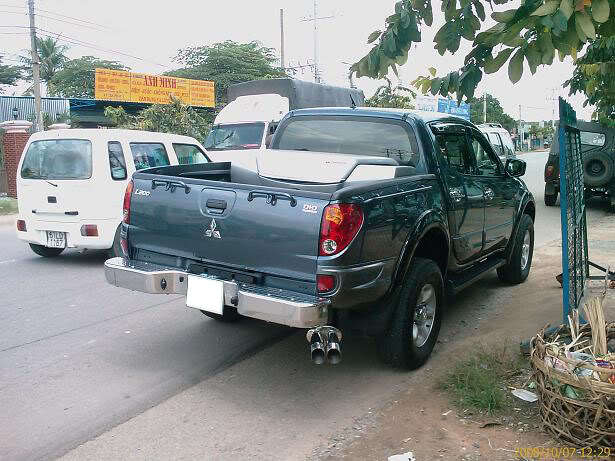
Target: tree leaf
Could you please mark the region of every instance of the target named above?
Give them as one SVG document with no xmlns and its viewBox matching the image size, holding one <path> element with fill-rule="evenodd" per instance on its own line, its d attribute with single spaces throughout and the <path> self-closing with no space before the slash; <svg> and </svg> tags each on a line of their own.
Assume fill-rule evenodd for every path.
<svg viewBox="0 0 615 461">
<path fill-rule="evenodd" d="M 513 19 L 517 10 L 515 9 L 505 10 L 507 11 L 497 12 L 493 12 L 491 15 L 492 19 L 500 23 L 507 23 Z"/>
<path fill-rule="evenodd" d="M 567 30 L 568 24 L 568 19 L 564 13 L 560 9 L 552 16 L 553 26 L 553 33 L 558 36 Z"/>
<path fill-rule="evenodd" d="M 413 0 L 412 4 L 414 8 L 419 14 L 427 26 L 431 26 L 433 22 L 433 13 L 432 9 L 431 0 Z"/>
<path fill-rule="evenodd" d="M 541 62 L 541 55 L 538 50 L 536 41 L 528 46 L 525 52 L 525 56 L 529 65 L 531 73 L 535 74 L 538 66 Z"/>
<path fill-rule="evenodd" d="M 484 7 L 480 1 L 480 0 L 478 1 L 473 3 L 476 13 L 480 19 L 481 21 L 485 21 L 486 17 L 486 16 Z"/>
<path fill-rule="evenodd" d="M 610 13 L 610 6 L 608 0 L 593 0 L 591 6 L 591 11 L 593 19 L 598 23 L 604 23 L 608 21 Z"/>
<path fill-rule="evenodd" d="M 454 54 L 459 48 L 461 36 L 459 29 L 459 24 L 456 22 L 446 22 L 437 32 L 434 38 L 434 42 L 436 42 L 436 48 L 440 55 L 444 55 L 447 50 Z"/>
<path fill-rule="evenodd" d="M 567 21 L 572 15 L 574 10 L 573 7 L 573 0 L 562 0 L 560 4 L 559 11 L 561 11 L 564 15 Z"/>
<path fill-rule="evenodd" d="M 430 67 L 429 69 L 428 67 L 428 70 L 432 77 L 436 77 L 435 76 L 437 72 L 437 71 L 434 67 Z"/>
<path fill-rule="evenodd" d="M 541 63 L 547 65 L 551 65 L 553 61 L 554 55 L 554 47 L 551 38 L 550 34 L 548 32 L 544 32 L 544 33 L 540 35 L 537 41 L 538 48 L 541 54 Z"/>
<path fill-rule="evenodd" d="M 591 19 L 587 13 L 585 11 L 581 12 L 575 12 L 575 23 L 578 23 L 584 33 L 589 39 L 594 40 L 596 37 L 596 33 L 595 28 Z"/>
<path fill-rule="evenodd" d="M 387 56 L 392 57 L 396 55 L 397 48 L 396 47 L 396 42 L 395 37 L 392 31 L 388 31 L 385 35 L 382 44 L 384 49 L 383 51 Z"/>
<path fill-rule="evenodd" d="M 432 94 L 432 95 L 436 95 L 439 93 L 442 81 L 443 80 L 439 78 L 435 78 L 431 80 L 431 86 L 430 90 Z"/>
<path fill-rule="evenodd" d="M 575 20 L 575 30 L 578 37 L 580 41 L 585 42 L 583 43 L 587 42 L 587 36 L 583 30 L 580 24 L 580 22 Z"/>
<path fill-rule="evenodd" d="M 523 73 L 523 67 L 524 53 L 522 49 L 518 49 L 509 62 L 508 71 L 509 78 L 512 83 L 517 83 L 520 79 Z"/>
<path fill-rule="evenodd" d="M 494 73 L 498 71 L 508 59 L 515 48 L 508 48 L 499 52 L 495 58 L 491 57 L 491 55 L 485 60 L 484 69 L 485 73 L 488 74 Z"/>
<path fill-rule="evenodd" d="M 445 96 L 447 96 L 449 92 L 450 78 L 450 74 L 448 74 L 448 75 L 442 78 L 442 80 L 440 88 L 440 95 Z"/>
<path fill-rule="evenodd" d="M 547 16 L 553 14 L 558 8 L 561 3 L 557 0 L 549 0 L 535 10 L 531 15 L 534 16 Z"/>
<path fill-rule="evenodd" d="M 367 43 L 370 44 L 377 40 L 381 36 L 382 32 L 379 30 L 373 32 L 369 35 Z"/>
</svg>

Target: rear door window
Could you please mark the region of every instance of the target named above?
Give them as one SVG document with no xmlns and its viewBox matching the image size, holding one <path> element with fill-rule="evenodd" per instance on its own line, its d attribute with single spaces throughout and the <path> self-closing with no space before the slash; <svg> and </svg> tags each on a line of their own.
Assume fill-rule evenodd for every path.
<svg viewBox="0 0 615 461">
<path fill-rule="evenodd" d="M 436 154 L 439 158 L 442 165 L 455 172 L 468 175 L 476 174 L 476 168 L 474 154 L 468 145 L 467 138 L 465 133 L 444 133 L 436 135 L 438 149 L 436 150 Z"/>
<path fill-rule="evenodd" d="M 30 144 L 24 158 L 21 171 L 22 178 L 31 179 L 52 179 L 59 180 L 64 179 L 71 180 L 92 178 L 92 148 L 90 140 L 72 139 L 36 140 Z"/>
<path fill-rule="evenodd" d="M 172 143 L 173 147 L 177 156 L 179 164 L 190 164 L 207 163 L 208 159 L 205 154 L 197 145 L 190 144 L 186 144 Z"/>
<path fill-rule="evenodd" d="M 362 117 L 304 117 L 292 119 L 278 131 L 274 140 L 273 149 L 281 149 L 385 157 L 394 159 L 401 165 L 417 167 L 420 160 L 418 145 L 414 133 L 401 124 L 391 120 Z"/>
<path fill-rule="evenodd" d="M 136 170 L 139 170 L 152 167 L 165 166 L 170 164 L 166 149 L 162 143 L 138 143 L 130 143 L 130 147 Z"/>
<path fill-rule="evenodd" d="M 580 136 L 581 144 L 598 147 L 604 146 L 606 141 L 606 137 L 604 133 L 589 132 L 585 131 L 581 131 Z"/>
<path fill-rule="evenodd" d="M 108 149 L 109 161 L 111 176 L 113 180 L 123 180 L 127 178 L 127 172 L 125 163 L 125 159 L 122 147 L 120 142 L 114 141 L 109 141 L 108 144 Z"/>
</svg>

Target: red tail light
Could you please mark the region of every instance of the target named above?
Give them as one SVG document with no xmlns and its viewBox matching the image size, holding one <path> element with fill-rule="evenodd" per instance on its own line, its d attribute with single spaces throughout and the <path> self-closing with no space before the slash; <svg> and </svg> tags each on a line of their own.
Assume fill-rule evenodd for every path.
<svg viewBox="0 0 615 461">
<path fill-rule="evenodd" d="M 130 222 L 130 215 L 131 197 L 133 190 L 134 184 L 132 180 L 130 180 L 127 185 L 125 192 L 123 203 L 123 222 L 127 224 L 131 223 Z"/>
<path fill-rule="evenodd" d="M 319 245 L 319 256 L 330 256 L 341 252 L 350 244 L 360 229 L 363 222 L 363 212 L 359 205 L 353 204 L 333 204 L 325 207 L 322 218 Z"/>
<path fill-rule="evenodd" d="M 320 293 L 328 292 L 333 290 L 335 286 L 335 277 L 331 275 L 317 275 L 317 291 Z"/>
<path fill-rule="evenodd" d="M 550 165 L 546 167 L 545 172 L 545 180 L 551 177 L 554 171 L 554 166 Z"/>
<path fill-rule="evenodd" d="M 92 237 L 96 237 L 99 235 L 98 232 L 97 225 L 91 225 L 86 224 L 81 226 L 81 235 L 84 236 Z"/>
<path fill-rule="evenodd" d="M 27 230 L 26 224 L 25 220 L 17 220 L 16 225 L 17 223 L 17 230 L 19 231 L 26 232 Z"/>
</svg>

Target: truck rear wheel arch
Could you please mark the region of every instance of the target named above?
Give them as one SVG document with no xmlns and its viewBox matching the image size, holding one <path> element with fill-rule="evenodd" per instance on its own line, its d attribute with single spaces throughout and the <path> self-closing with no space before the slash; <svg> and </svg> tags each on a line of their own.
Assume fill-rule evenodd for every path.
<svg viewBox="0 0 615 461">
<path fill-rule="evenodd" d="M 433 260 L 439 266 L 443 278 L 445 277 L 448 265 L 449 253 L 449 241 L 447 232 L 436 222 L 424 228 L 421 235 L 416 241 L 416 244 L 411 249 L 407 248 L 401 259 L 400 266 L 396 273 L 395 282 L 394 286 L 397 286 L 404 278 L 408 272 L 412 260 L 417 257 Z M 410 243 L 416 234 L 412 232 L 408 240 Z"/>
</svg>

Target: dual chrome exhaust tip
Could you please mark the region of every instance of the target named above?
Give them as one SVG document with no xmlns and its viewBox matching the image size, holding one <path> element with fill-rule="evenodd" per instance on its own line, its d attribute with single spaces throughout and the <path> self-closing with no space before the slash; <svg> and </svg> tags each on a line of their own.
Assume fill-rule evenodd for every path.
<svg viewBox="0 0 615 461">
<path fill-rule="evenodd" d="M 311 360 L 317 365 L 321 365 L 327 362 L 333 365 L 338 364 L 342 360 L 340 343 L 342 338 L 342 332 L 333 326 L 320 326 L 307 331 L 306 338 L 310 346 L 310 352 Z"/>
</svg>

